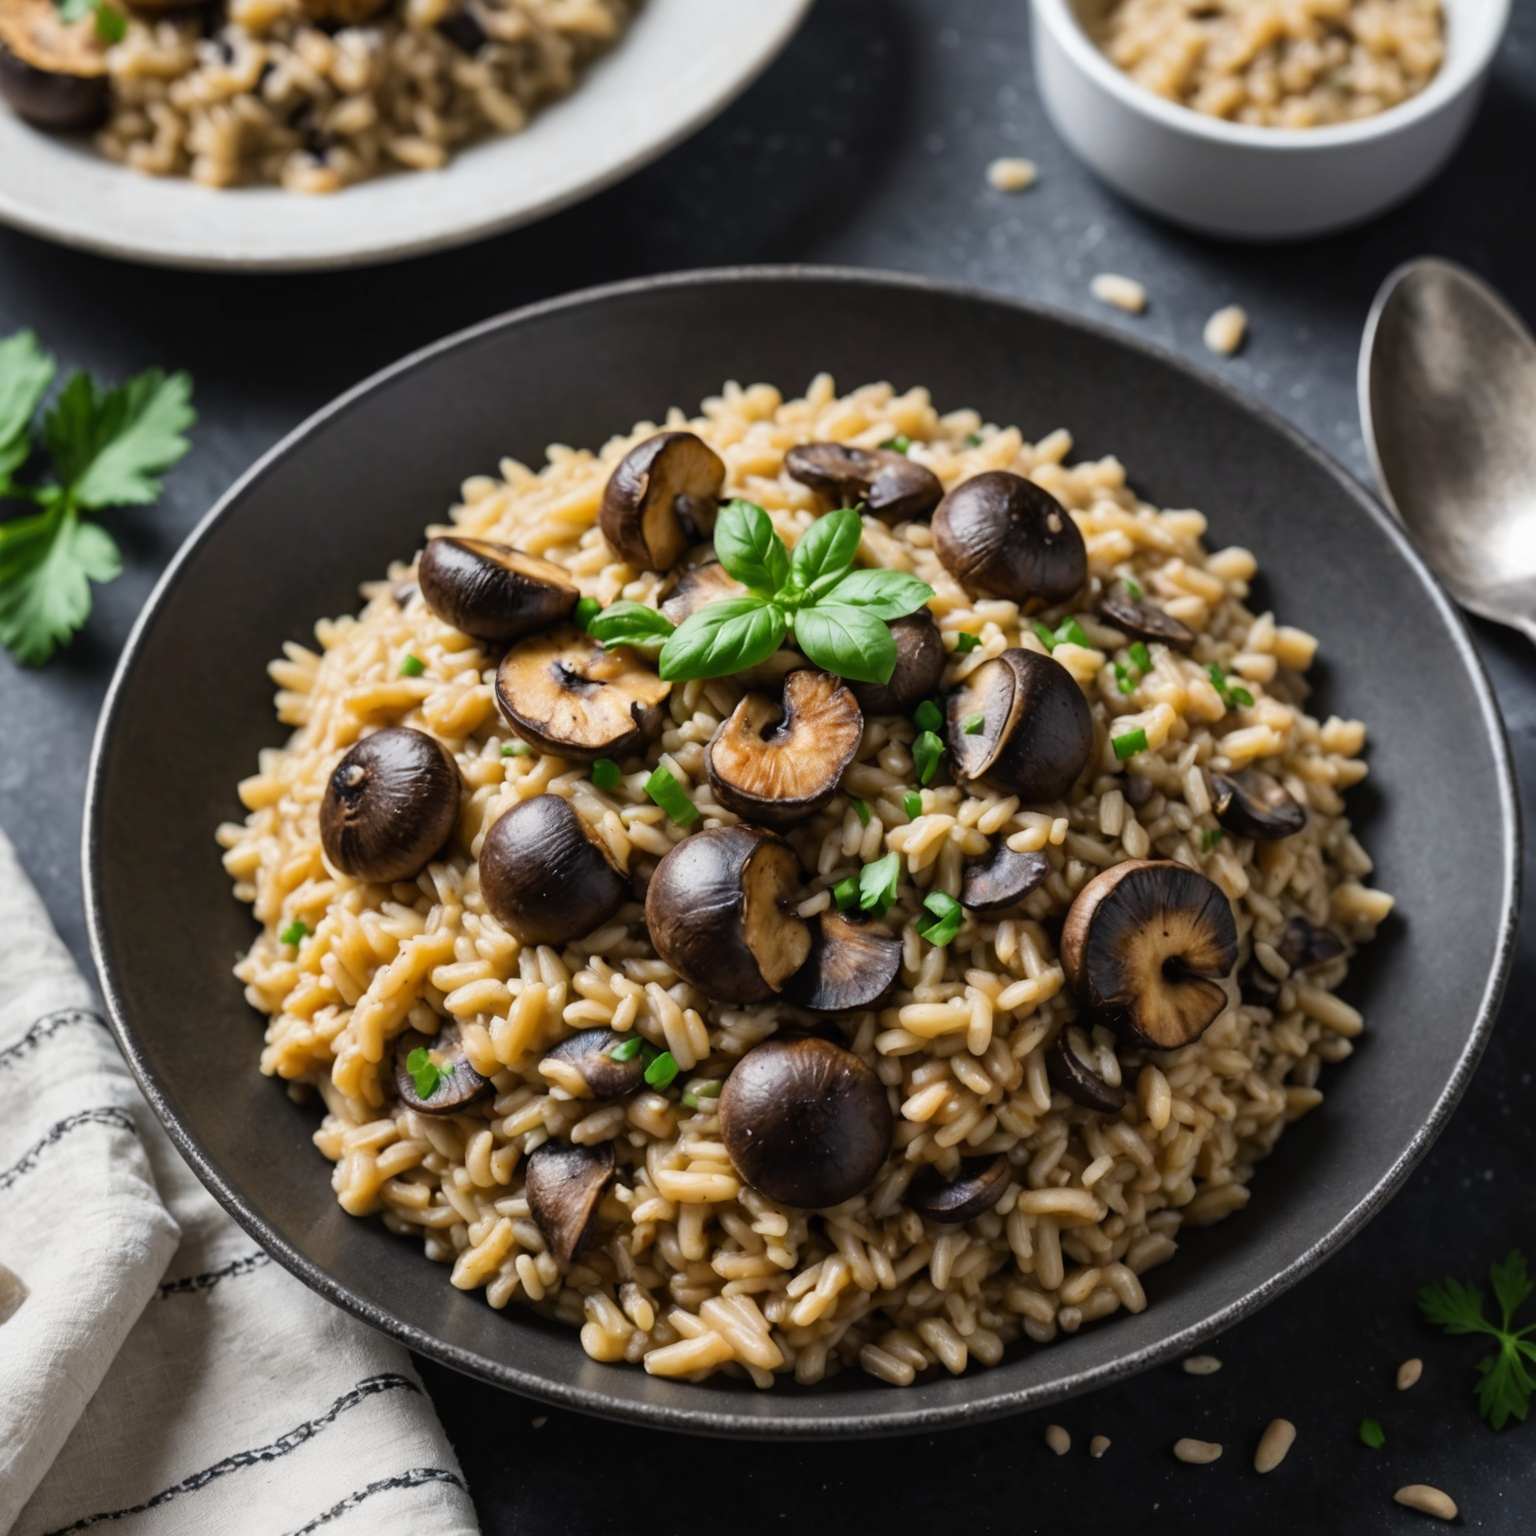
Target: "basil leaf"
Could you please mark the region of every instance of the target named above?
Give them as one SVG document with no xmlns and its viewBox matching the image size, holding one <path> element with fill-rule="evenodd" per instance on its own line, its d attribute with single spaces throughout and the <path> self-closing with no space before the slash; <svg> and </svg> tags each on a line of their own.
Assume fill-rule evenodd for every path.
<svg viewBox="0 0 1536 1536">
<path fill-rule="evenodd" d="M 646 650 L 653 650 L 674 633 L 674 626 L 663 614 L 647 605 L 622 599 L 592 617 L 587 627 L 589 633 L 607 648 L 621 645 Z"/>
<path fill-rule="evenodd" d="M 824 603 L 800 610 L 795 619 L 795 638 L 800 648 L 819 668 L 851 680 L 883 684 L 889 681 L 896 663 L 896 646 L 887 624 L 867 609 L 832 603 Z"/>
<path fill-rule="evenodd" d="M 862 522 L 857 512 L 848 507 L 829 513 L 815 520 L 795 546 L 790 567 L 791 582 L 799 590 L 807 589 L 824 578 L 846 572 L 856 555 L 862 536 Z"/>
<path fill-rule="evenodd" d="M 882 619 L 893 620 L 917 611 L 935 595 L 932 587 L 910 573 L 875 569 L 861 569 L 848 573 L 825 593 L 821 601 L 858 607 Z"/>
<path fill-rule="evenodd" d="M 785 635 L 786 620 L 782 609 L 760 597 L 750 596 L 716 602 L 690 616 L 665 642 L 659 658 L 659 676 L 668 681 L 726 676 L 764 661 L 778 649 Z"/>
<path fill-rule="evenodd" d="M 789 570 L 789 554 L 762 507 L 736 498 L 721 509 L 716 525 L 714 539 L 716 554 L 728 573 L 753 591 L 769 598 L 774 597 L 785 584 Z"/>
</svg>

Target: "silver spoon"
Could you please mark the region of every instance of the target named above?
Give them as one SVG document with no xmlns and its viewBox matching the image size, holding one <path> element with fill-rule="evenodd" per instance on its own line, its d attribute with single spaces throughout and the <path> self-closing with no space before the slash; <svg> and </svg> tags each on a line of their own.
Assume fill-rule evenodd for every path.
<svg viewBox="0 0 1536 1536">
<path fill-rule="evenodd" d="M 1452 263 L 1429 257 L 1405 264 L 1390 275 L 1377 294 L 1365 328 L 1359 365 L 1358 390 L 1364 437 L 1382 493 L 1458 602 L 1483 617 L 1517 628 L 1536 642 L 1536 341 L 1518 316 L 1484 282 Z"/>
</svg>

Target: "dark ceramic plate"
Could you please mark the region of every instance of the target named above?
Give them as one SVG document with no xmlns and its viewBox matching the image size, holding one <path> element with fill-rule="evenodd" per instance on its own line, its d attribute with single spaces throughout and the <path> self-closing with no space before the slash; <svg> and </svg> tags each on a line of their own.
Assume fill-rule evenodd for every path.
<svg viewBox="0 0 1536 1536">
<path fill-rule="evenodd" d="M 430 347 L 349 393 L 273 450 L 209 514 L 165 574 L 128 644 L 104 711 L 92 763 L 85 835 L 86 901 L 93 947 L 118 1038 L 153 1106 L 212 1193 L 282 1263 L 338 1305 L 443 1363 L 563 1406 L 697 1432 L 749 1436 L 859 1435 L 936 1428 L 1034 1406 L 1123 1377 L 1183 1351 L 1255 1309 L 1317 1265 L 1380 1208 L 1441 1129 L 1483 1046 L 1509 960 L 1517 895 L 1517 809 L 1500 719 L 1460 620 L 1395 525 L 1340 469 L 1275 419 L 1173 359 L 1073 319 L 927 281 L 843 271 L 770 269 L 694 274 L 610 288 L 523 310 Z M 1254 548 L 1265 578 L 1258 600 L 1322 637 L 1317 707 L 1370 722 L 1372 777 L 1351 803 L 1399 910 L 1350 981 L 1371 1022 L 1354 1060 L 1328 1073 L 1326 1103 L 1295 1128 L 1259 1173 L 1250 1207 L 1219 1227 L 1191 1234 L 1178 1260 L 1148 1276 L 1152 1306 L 967 1376 L 894 1391 L 851 1372 L 815 1391 L 669 1382 L 587 1360 L 573 1333 L 458 1292 L 416 1246 L 339 1210 L 311 1136 L 315 1118 L 256 1071 L 261 1026 L 228 971 L 253 932 L 247 910 L 233 900 L 212 839 L 216 823 L 239 814 L 234 788 L 263 747 L 280 742 L 264 665 L 285 639 L 309 639 L 313 619 L 353 609 L 357 584 L 417 548 L 421 527 L 450 503 L 462 478 L 510 454 L 536 464 L 548 442 L 594 445 L 677 402 L 690 408 L 729 377 L 798 391 L 822 368 L 847 387 L 873 379 L 928 386 L 942 409 L 968 405 L 1037 436 L 1065 424 L 1082 455 L 1119 454 L 1149 500 L 1207 511 L 1214 541 Z"/>
</svg>

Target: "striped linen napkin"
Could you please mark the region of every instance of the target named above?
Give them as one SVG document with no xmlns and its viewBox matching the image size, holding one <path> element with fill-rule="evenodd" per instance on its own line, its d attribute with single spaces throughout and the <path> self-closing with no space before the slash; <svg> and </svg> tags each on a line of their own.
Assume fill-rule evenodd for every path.
<svg viewBox="0 0 1536 1536">
<path fill-rule="evenodd" d="M 177 1154 L 137 1090 L 82 980 L 4 837 L 0 835 L 0 1217 L 0 1533 L 59 1536 L 107 1525 L 119 1536 L 409 1532 L 414 1536 L 462 1536 L 479 1530 L 457 1460 L 404 1350 L 332 1307 L 271 1261 L 219 1208 Z"/>
</svg>

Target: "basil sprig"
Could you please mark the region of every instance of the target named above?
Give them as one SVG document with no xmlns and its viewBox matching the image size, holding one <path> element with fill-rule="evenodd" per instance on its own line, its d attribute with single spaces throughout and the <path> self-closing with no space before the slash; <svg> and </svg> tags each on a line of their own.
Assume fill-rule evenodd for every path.
<svg viewBox="0 0 1536 1536">
<path fill-rule="evenodd" d="M 863 532 L 858 511 L 845 507 L 814 520 L 791 553 L 777 534 L 767 513 L 755 504 L 737 498 L 722 508 L 715 529 L 715 552 L 726 572 L 747 589 L 744 595 L 709 603 L 675 629 L 662 614 L 642 604 L 619 601 L 590 621 L 589 632 L 605 646 L 660 647 L 659 673 L 667 681 L 727 676 L 759 664 L 773 654 L 789 635 L 815 666 L 853 681 L 888 683 L 897 654 L 888 622 L 919 610 L 934 594 L 931 586 L 907 572 L 852 568 Z"/>
</svg>

